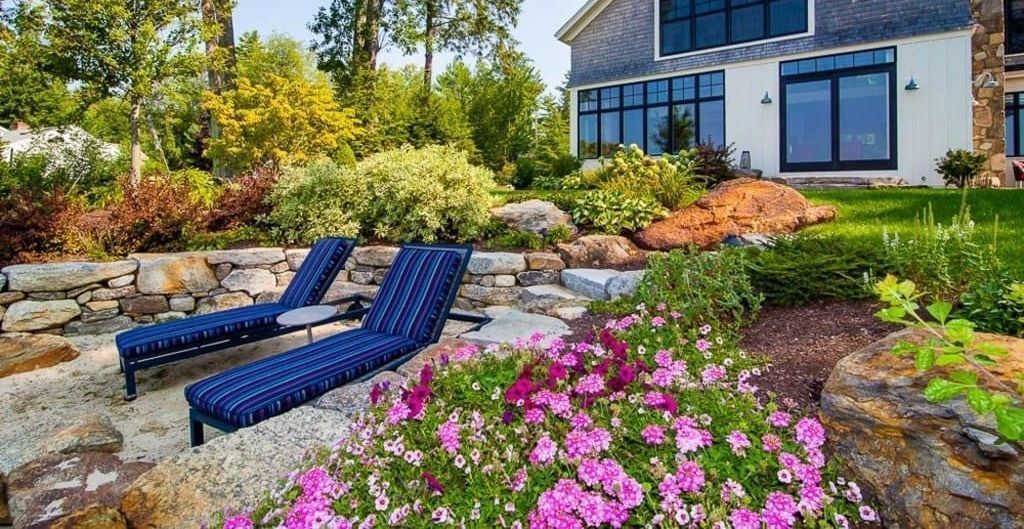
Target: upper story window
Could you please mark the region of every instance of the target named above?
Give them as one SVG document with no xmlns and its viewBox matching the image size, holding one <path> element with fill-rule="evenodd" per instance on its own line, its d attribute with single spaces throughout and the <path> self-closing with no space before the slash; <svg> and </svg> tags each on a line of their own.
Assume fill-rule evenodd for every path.
<svg viewBox="0 0 1024 529">
<path fill-rule="evenodd" d="M 1024 0 L 1005 0 L 1005 7 L 1006 54 L 1011 54 L 1024 53 Z"/>
<path fill-rule="evenodd" d="M 660 0 L 660 55 L 665 56 L 808 32 L 808 0 Z M 1008 0 L 1017 3 L 1024 4 L 1024 0 Z"/>
</svg>

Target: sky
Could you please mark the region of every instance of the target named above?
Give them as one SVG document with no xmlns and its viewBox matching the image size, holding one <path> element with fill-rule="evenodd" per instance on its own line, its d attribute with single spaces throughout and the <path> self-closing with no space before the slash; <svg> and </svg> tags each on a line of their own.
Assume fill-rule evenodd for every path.
<svg viewBox="0 0 1024 529">
<path fill-rule="evenodd" d="M 523 50 L 534 62 L 549 89 L 561 84 L 570 65 L 569 48 L 554 37 L 555 32 L 584 4 L 586 0 L 524 0 L 519 23 L 513 33 Z M 330 0 L 238 0 L 235 12 L 235 34 L 240 37 L 243 32 L 256 30 L 263 34 L 277 33 L 289 35 L 307 43 L 314 38 L 307 26 L 320 7 L 328 4 Z M 398 51 L 389 51 L 382 56 L 381 61 L 395 67 L 407 64 L 422 64 L 422 56 L 403 57 Z M 441 72 L 445 65 L 454 58 L 449 55 L 441 55 L 437 60 L 435 71 Z"/>
</svg>

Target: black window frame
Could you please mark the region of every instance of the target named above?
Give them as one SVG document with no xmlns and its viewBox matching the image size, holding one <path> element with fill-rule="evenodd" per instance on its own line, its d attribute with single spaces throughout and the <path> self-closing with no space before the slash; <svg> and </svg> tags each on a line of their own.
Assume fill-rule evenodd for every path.
<svg viewBox="0 0 1024 529">
<path fill-rule="evenodd" d="M 720 0 L 721 7 L 699 12 L 697 10 L 698 4 L 709 0 L 659 0 L 658 7 L 659 19 L 658 23 L 659 37 L 658 48 L 660 57 L 668 57 L 732 46 L 804 34 L 810 31 L 811 2 L 815 0 L 804 0 L 804 20 L 801 28 L 795 30 L 772 34 L 771 14 L 773 6 L 790 0 Z M 748 10 L 757 6 L 761 7 L 762 23 L 762 31 L 760 36 L 737 39 L 733 39 L 733 20 L 734 12 Z M 699 20 L 715 15 L 724 15 L 724 42 L 702 45 L 697 40 Z M 689 26 L 689 47 L 684 50 L 666 50 L 666 26 L 685 23 Z M 680 10 L 676 8 L 676 2 L 685 2 L 688 8 Z M 670 12 L 682 11 L 683 15 L 667 16 Z"/>
<path fill-rule="evenodd" d="M 1005 42 L 1005 55 L 1024 54 L 1024 0 L 1004 0 Z M 1014 17 L 1015 12 L 1011 5 L 1015 2 L 1019 2 L 1020 6 L 1016 12 L 1018 16 Z"/>
<path fill-rule="evenodd" d="M 1024 157 L 1024 139 L 1020 133 L 1021 129 L 1022 118 L 1024 118 L 1024 92 L 1007 92 L 1005 96 L 1006 105 L 1005 110 L 1006 115 L 1013 114 L 1016 128 L 1015 140 L 1014 145 L 1006 144 L 1006 156 L 1011 157 Z"/>
<path fill-rule="evenodd" d="M 578 95 L 577 107 L 577 157 L 582 160 L 598 160 L 606 157 L 601 155 L 601 147 L 604 143 L 601 115 L 617 111 L 619 117 L 618 136 L 620 145 L 624 138 L 626 129 L 625 116 L 628 111 L 641 109 L 643 140 L 640 146 L 645 153 L 649 153 L 648 138 L 648 110 L 656 108 L 665 108 L 668 112 L 668 118 L 671 124 L 673 117 L 673 108 L 678 105 L 693 104 L 694 109 L 693 124 L 693 146 L 704 143 L 700 136 L 701 126 L 701 103 L 717 101 L 722 101 L 722 141 L 726 142 L 727 133 L 725 119 L 726 110 L 725 105 L 726 87 L 724 70 L 668 77 L 581 90 L 578 93 L 591 92 L 596 93 L 597 107 L 584 110 L 583 99 Z M 581 120 L 588 116 L 597 116 L 596 157 L 584 157 L 582 150 L 578 149 L 580 142 L 579 134 Z M 648 103 L 650 86 L 663 82 L 667 84 L 666 100 L 655 103 Z M 618 105 L 613 108 L 604 108 L 600 94 L 606 90 L 617 90 L 620 95 Z M 668 142 L 672 149 L 656 156 L 678 153 L 674 127 L 670 126 Z M 676 83 L 684 84 L 688 80 L 692 81 L 693 91 L 692 97 L 686 97 L 685 91 L 679 90 L 681 96 L 677 97 Z M 625 87 L 639 87 L 640 93 L 632 97 L 626 95 Z M 712 95 L 702 95 L 702 80 L 709 79 L 708 86 Z M 640 104 L 627 104 L 627 100 L 639 99 Z M 666 94 L 660 90 L 658 94 Z"/>
<path fill-rule="evenodd" d="M 780 63 L 780 162 L 781 172 L 788 173 L 823 171 L 851 171 L 898 170 L 897 92 L 896 75 L 897 57 L 895 47 L 870 50 L 817 57 Z M 884 160 L 861 160 L 841 161 L 840 108 L 840 78 L 887 72 L 889 80 L 889 158 Z M 829 79 L 831 90 L 831 140 L 832 160 L 827 162 L 808 162 L 788 163 L 787 120 L 787 89 L 790 84 L 804 83 Z M 865 53 L 873 53 L 874 63 L 842 67 L 836 66 L 844 63 L 846 58 L 856 56 L 863 58 Z M 807 67 L 797 73 L 783 73 L 800 63 Z M 878 62 L 880 51 L 884 54 L 881 58 L 890 62 Z M 815 62 L 812 71 L 808 61 Z"/>
</svg>

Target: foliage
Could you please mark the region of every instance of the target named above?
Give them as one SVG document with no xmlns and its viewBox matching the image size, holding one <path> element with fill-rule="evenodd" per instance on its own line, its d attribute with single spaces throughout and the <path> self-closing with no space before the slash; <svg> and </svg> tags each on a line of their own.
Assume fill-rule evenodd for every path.
<svg viewBox="0 0 1024 529">
<path fill-rule="evenodd" d="M 965 201 L 960 213 L 946 227 L 936 222 L 931 205 L 921 214 L 911 235 L 885 234 L 883 238 L 885 251 L 901 277 L 905 277 L 939 299 L 954 303 L 966 292 L 979 285 L 997 278 L 1002 268 L 994 243 L 984 240 L 970 216 L 970 212 Z"/>
<path fill-rule="evenodd" d="M 945 156 L 937 160 L 937 170 L 943 177 L 947 186 L 951 185 L 962 188 L 972 185 L 984 169 L 985 165 L 988 161 L 988 155 L 984 153 L 975 153 L 962 149 L 950 149 Z"/>
<path fill-rule="evenodd" d="M 639 147 L 634 145 L 620 149 L 597 173 L 598 187 L 603 190 L 619 192 L 624 195 L 640 198 L 650 197 L 655 199 L 665 208 L 671 211 L 683 208 L 693 203 L 700 197 L 701 189 L 694 181 L 695 160 L 693 151 L 684 151 L 677 155 L 665 155 L 656 159 L 646 155 Z"/>
<path fill-rule="evenodd" d="M 211 251 L 222 250 L 240 247 L 264 247 L 273 246 L 280 242 L 273 238 L 271 233 L 259 226 L 240 226 L 240 227 L 224 231 L 211 232 L 207 231 L 191 232 L 186 232 L 182 245 L 183 249 L 187 251 Z"/>
<path fill-rule="evenodd" d="M 634 196 L 618 190 L 600 190 L 588 192 L 574 203 L 571 212 L 576 223 L 590 225 L 603 233 L 618 234 L 624 231 L 637 231 L 649 225 L 654 221 L 667 215 L 668 211 L 654 198 L 642 196 Z"/>
<path fill-rule="evenodd" d="M 236 49 L 237 54 L 235 72 L 238 78 L 245 78 L 255 85 L 268 84 L 273 77 L 281 77 L 293 81 L 303 81 L 315 85 L 324 85 L 328 83 L 327 75 L 317 69 L 316 57 L 297 39 L 276 33 L 263 38 L 256 31 L 243 34 Z"/>
<path fill-rule="evenodd" d="M 864 299 L 872 296 L 871 288 L 875 278 L 893 271 L 882 248 L 878 244 L 852 242 L 832 237 L 808 235 L 775 237 L 767 249 L 751 252 L 748 272 L 756 290 L 764 296 L 766 302 L 779 305 L 801 305 L 818 299 Z"/>
<path fill-rule="evenodd" d="M 72 141 L 64 141 L 61 136 L 46 140 L 36 140 L 27 152 L 16 155 L 9 161 L 0 160 L 0 191 L 11 192 L 21 189 L 37 200 L 47 194 L 61 190 L 58 194 L 81 198 L 92 204 L 101 204 L 114 190 L 116 179 L 128 171 L 127 158 L 106 151 L 97 141 L 69 130 L 68 134 Z"/>
<path fill-rule="evenodd" d="M 276 238 L 287 243 L 311 243 L 320 238 L 330 236 L 357 236 L 360 232 L 360 219 L 368 194 L 367 185 L 354 171 L 339 167 L 331 161 L 322 159 L 301 167 L 287 169 L 275 185 L 268 198 L 271 209 L 268 221 L 273 227 Z"/>
<path fill-rule="evenodd" d="M 519 158 L 515 164 L 515 174 L 512 183 L 516 189 L 528 189 L 533 187 L 538 177 L 538 170 L 537 163 L 533 160 L 529 158 Z"/>
<path fill-rule="evenodd" d="M 356 419 L 351 435 L 313 457 L 257 505 L 237 515 L 225 514 L 223 528 L 301 526 L 317 523 L 341 527 L 374 526 L 430 527 L 440 523 L 478 527 L 638 527 L 660 521 L 666 526 L 755 528 L 763 526 L 848 527 L 852 519 L 876 522 L 876 512 L 863 502 L 859 485 L 839 478 L 836 463 L 828 461 L 826 432 L 818 420 L 754 397 L 762 363 L 739 351 L 735 343 L 712 328 L 690 329 L 666 307 L 611 321 L 595 340 L 569 345 L 557 339 L 546 349 L 538 345 L 543 336 L 482 352 L 470 345 L 438 364 L 424 366 L 417 379 L 399 387 L 377 383 L 369 393 L 373 408 Z"/>
<path fill-rule="evenodd" d="M 260 85 L 244 77 L 237 79 L 237 88 L 220 94 L 206 93 L 203 98 L 204 108 L 209 110 L 221 129 L 220 138 L 210 138 L 208 155 L 221 165 L 238 172 L 264 165 L 276 168 L 305 163 L 319 156 L 333 156 L 342 150 L 345 143 L 355 138 L 359 130 L 353 111 L 339 107 L 330 88 L 324 83 L 312 84 L 304 79 L 290 79 L 270 73 Z"/>
<path fill-rule="evenodd" d="M 924 308 L 934 321 L 927 321 L 921 317 L 919 300 L 927 296 L 911 281 L 901 281 L 891 275 L 875 286 L 880 299 L 890 306 L 877 314 L 878 318 L 887 322 L 922 328 L 933 336 L 922 343 L 899 342 L 892 352 L 899 356 L 913 355 L 915 367 L 922 373 L 937 368 L 955 368 L 945 376 L 932 378 L 923 392 L 929 402 L 944 403 L 962 396 L 974 412 L 981 417 L 994 417 L 998 434 L 1007 441 L 1024 441 L 1024 408 L 1021 404 L 1024 393 L 1024 373 L 1015 374 L 1018 381 L 1017 387 L 1012 387 L 989 371 L 1007 356 L 1007 351 L 1000 346 L 978 340 L 974 333 L 975 325 L 967 319 L 951 319 L 953 305 L 945 301 L 937 301 Z"/>
<path fill-rule="evenodd" d="M 56 70 L 69 80 L 78 81 L 102 96 L 119 95 L 129 102 L 131 121 L 132 165 L 133 179 L 138 180 L 141 176 L 142 162 L 140 136 L 142 105 L 165 80 L 196 75 L 202 66 L 202 57 L 196 50 L 205 29 L 194 2 L 184 0 L 155 0 L 126 3 L 120 0 L 45 0 L 49 16 L 45 37 L 49 45 Z"/>
<path fill-rule="evenodd" d="M 367 189 L 366 207 L 362 222 L 364 228 L 375 237 L 397 242 L 448 240 L 469 241 L 479 236 L 490 219 L 488 190 L 494 186 L 493 177 L 489 171 L 471 164 L 466 154 L 452 147 L 432 146 L 419 149 L 405 148 L 384 152 L 367 158 L 358 165 L 356 171 Z"/>
<path fill-rule="evenodd" d="M 663 303 L 675 308 L 678 313 L 677 319 L 685 326 L 713 325 L 734 329 L 756 320 L 764 299 L 755 289 L 747 273 L 749 262 L 744 251 L 736 249 L 725 249 L 716 253 L 705 253 L 695 249 L 676 250 L 664 255 L 652 255 L 649 259 L 647 271 L 633 296 L 610 303 L 598 304 L 595 308 L 605 312 L 626 314 L 639 305 L 650 307 Z"/>
<path fill-rule="evenodd" d="M 43 192 L 35 192 L 31 189 L 19 188 L 0 193 L 0 264 L 11 263 L 31 259 L 33 255 L 50 252 L 59 249 L 58 238 L 58 217 L 74 205 L 71 201 L 59 188 Z"/>
<path fill-rule="evenodd" d="M 197 175 L 193 173 L 173 178 L 158 176 L 144 178 L 138 182 L 122 180 L 120 184 L 123 195 L 110 209 L 110 226 L 105 234 L 107 251 L 114 255 L 124 255 L 144 249 L 154 251 L 163 248 L 174 248 L 203 216 L 205 191 L 199 190 L 193 180 Z M 200 188 L 206 185 L 200 178 Z"/>
<path fill-rule="evenodd" d="M 979 331 L 1020 337 L 1024 337 L 1024 283 L 1014 282 L 1008 274 L 1002 277 L 980 284 L 960 297 L 961 308 L 956 315 L 975 323 Z"/>
<path fill-rule="evenodd" d="M 204 228 L 215 232 L 238 229 L 253 223 L 269 214 L 271 210 L 267 200 L 279 177 L 279 173 L 267 166 L 234 178 L 224 186 L 214 205 L 207 214 Z"/>
<path fill-rule="evenodd" d="M 539 173 L 545 177 L 559 180 L 580 169 L 581 165 L 579 158 L 571 154 L 569 142 L 570 130 L 570 118 L 571 93 L 564 84 L 558 88 L 559 97 L 545 96 L 540 103 L 540 115 L 537 122 L 536 131 L 536 139 L 533 146 L 533 158 L 537 161 Z"/>
<path fill-rule="evenodd" d="M 694 171 L 709 189 L 723 182 L 734 178 L 733 174 L 734 164 L 733 156 L 736 148 L 732 144 L 719 146 L 701 143 L 694 148 Z"/>
<path fill-rule="evenodd" d="M 515 229 L 498 220 L 492 220 L 483 233 L 484 245 L 488 250 L 499 249 L 522 249 L 539 250 L 551 247 L 557 244 L 569 241 L 573 235 L 571 229 L 564 225 L 553 226 L 544 236 L 528 231 Z"/>
<path fill-rule="evenodd" d="M 309 28 L 318 38 L 313 42 L 312 49 L 317 54 L 320 68 L 331 73 L 343 92 L 356 87 L 376 68 L 377 57 L 382 41 L 382 29 L 386 36 L 389 27 L 381 27 L 386 22 L 390 22 L 389 12 L 385 10 L 387 0 L 332 0 L 328 6 L 321 6 Z"/>
<path fill-rule="evenodd" d="M 46 52 L 46 43 L 43 36 L 46 22 L 46 11 L 36 2 L 17 2 L 6 15 L 9 23 L 6 27 L 0 24 L 0 124 L 5 126 L 21 120 L 34 127 L 65 125 L 70 123 L 77 109 L 78 103 L 63 80 L 53 74 Z"/>
<path fill-rule="evenodd" d="M 474 144 L 481 164 L 497 172 L 507 163 L 518 163 L 530 152 L 534 138 L 534 120 L 539 107 L 538 102 L 545 89 L 538 71 L 523 53 L 515 51 L 507 51 L 498 55 L 494 60 L 479 60 L 473 69 L 461 62 L 452 63 L 437 81 L 439 95 L 457 102 L 470 127 Z M 529 179 L 522 188 L 527 187 L 533 180 Z"/>
</svg>

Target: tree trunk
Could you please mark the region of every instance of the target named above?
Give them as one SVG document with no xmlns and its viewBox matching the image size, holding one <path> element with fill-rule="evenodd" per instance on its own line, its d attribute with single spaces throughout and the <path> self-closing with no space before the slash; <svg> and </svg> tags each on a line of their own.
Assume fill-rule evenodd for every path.
<svg viewBox="0 0 1024 529">
<path fill-rule="evenodd" d="M 425 19 L 424 38 L 424 85 L 425 95 L 428 97 L 432 89 L 433 75 L 434 52 L 436 32 L 435 22 L 437 5 L 435 0 L 427 0 Z"/>
<path fill-rule="evenodd" d="M 141 101 L 138 97 L 134 97 L 131 101 L 130 122 L 131 148 L 131 181 L 136 184 L 140 182 L 142 177 L 142 172 L 143 156 L 140 139 L 141 115 Z"/>
<path fill-rule="evenodd" d="M 365 42 L 363 43 L 367 70 L 371 72 L 376 71 L 380 46 L 380 27 L 386 0 L 368 0 L 365 38 Z"/>
</svg>

